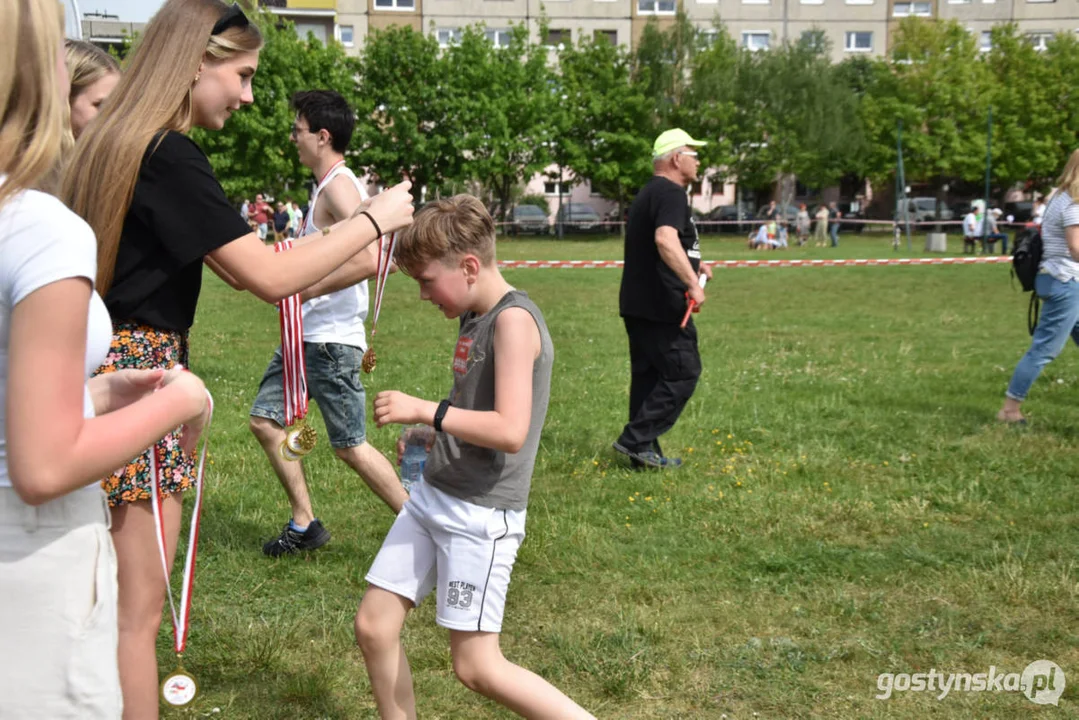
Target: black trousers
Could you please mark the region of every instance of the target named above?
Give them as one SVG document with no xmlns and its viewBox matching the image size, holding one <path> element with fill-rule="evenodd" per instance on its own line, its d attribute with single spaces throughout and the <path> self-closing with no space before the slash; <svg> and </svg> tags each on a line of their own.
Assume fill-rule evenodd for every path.
<svg viewBox="0 0 1079 720">
<path fill-rule="evenodd" d="M 629 341 L 631 376 L 629 404 L 629 421 L 625 426 L 618 442 L 632 451 L 653 449 L 662 454 L 657 439 L 674 425 L 694 391 L 701 372 L 701 362 L 698 348 L 696 327 L 691 320 L 683 330 L 677 323 L 661 323 L 635 318 L 625 317 L 624 321 Z"/>
</svg>

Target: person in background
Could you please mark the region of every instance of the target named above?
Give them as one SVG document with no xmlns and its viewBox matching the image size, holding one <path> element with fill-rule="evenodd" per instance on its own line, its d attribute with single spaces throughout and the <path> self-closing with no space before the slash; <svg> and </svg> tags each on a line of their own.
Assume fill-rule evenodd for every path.
<svg viewBox="0 0 1079 720">
<path fill-rule="evenodd" d="M 109 534 L 109 515 L 99 478 L 175 428 L 185 424 L 184 446 L 194 447 L 208 403 L 204 385 L 192 372 L 134 371 L 87 379 L 107 353 L 111 328 L 109 315 L 95 287 L 97 245 L 92 229 L 45 189 L 61 156 L 62 139 L 69 131 L 69 89 L 62 34 L 63 14 L 59 3 L 36 0 L 0 0 L 0 46 L 12 62 L 0 65 L 0 634 L 6 651 L 0 655 L 0 716 L 15 718 L 114 720 L 123 712 L 117 656 L 117 560 Z"/>
<path fill-rule="evenodd" d="M 803 246 L 807 243 L 810 232 L 811 220 L 805 203 L 799 204 L 799 209 L 795 219 L 796 227 L 797 243 L 799 247 Z"/>
<path fill-rule="evenodd" d="M 74 139 L 78 138 L 86 127 L 97 115 L 101 105 L 115 87 L 120 78 L 120 69 L 116 59 L 90 42 L 69 39 L 65 43 L 65 60 L 71 84 L 69 99 L 71 132 Z"/>
<path fill-rule="evenodd" d="M 1079 345 L 1079 150 L 1074 150 L 1058 182 L 1058 187 L 1045 209 L 1041 226 L 1043 252 L 1035 282 L 1035 291 L 1043 303 L 1030 346 L 1015 368 L 1005 394 L 1005 400 L 997 415 L 997 421 L 1024 424 L 1026 420 L 1021 411 L 1021 406 L 1034 382 L 1047 364 L 1057 357 L 1070 338 Z"/>
<path fill-rule="evenodd" d="M 831 242 L 831 247 L 838 247 L 839 243 L 839 221 L 843 214 L 838 210 L 836 201 L 828 202 L 828 229 Z"/>
<path fill-rule="evenodd" d="M 825 247 L 827 243 L 827 235 L 829 216 L 830 215 L 828 207 L 822 204 L 819 207 L 814 217 L 816 222 L 814 235 L 815 241 L 814 243 L 816 247 Z"/>
<path fill-rule="evenodd" d="M 248 290 L 269 304 L 306 289 L 343 265 L 382 234 L 410 224 L 412 209 L 408 182 L 384 191 L 363 213 L 332 226 L 319 240 L 278 254 L 247 227 L 226 196 L 201 148 L 186 134 L 193 127 L 220 131 L 231 115 L 253 101 L 252 79 L 257 69 L 263 36 L 238 5 L 214 0 L 167 0 L 148 23 L 115 91 L 78 142 L 64 173 L 60 197 L 94 229 L 98 242 L 97 283 L 113 321 L 113 341 L 100 373 L 129 369 L 169 369 L 188 360 L 188 334 L 195 320 L 205 264 L 235 289 Z M 179 535 L 183 493 L 196 482 L 196 461 L 173 433 L 104 479 L 113 513 L 112 534 L 119 562 L 119 656 L 125 719 L 152 720 L 158 717 L 159 678 L 157 673 L 156 644 L 165 598 L 161 559 L 154 540 L 155 524 L 150 499 L 156 479 L 161 486 L 167 564 L 171 564 Z M 157 478 L 151 479 L 151 457 L 156 458 Z"/>
<path fill-rule="evenodd" d="M 701 368 L 696 326 L 691 318 L 683 328 L 680 324 L 690 299 L 699 307 L 705 303 L 705 293 L 698 280 L 701 274 L 711 278 L 711 267 L 701 263 L 699 238 L 687 198 L 686 187 L 696 180 L 699 167 L 697 147 L 706 145 L 679 128 L 660 133 L 653 145 L 653 177 L 638 192 L 630 207 L 624 247 L 624 263 L 619 296 L 619 310 L 627 332 L 631 368 L 628 421 L 612 446 L 615 451 L 629 458 L 634 467 L 672 468 L 681 465 L 681 459 L 664 456 L 658 438 L 674 426 L 697 386 Z"/>
</svg>

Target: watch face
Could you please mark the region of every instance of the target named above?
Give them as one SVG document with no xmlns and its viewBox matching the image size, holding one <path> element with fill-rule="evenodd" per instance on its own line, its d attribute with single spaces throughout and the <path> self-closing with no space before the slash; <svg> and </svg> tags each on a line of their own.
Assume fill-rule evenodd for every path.
<svg viewBox="0 0 1079 720">
<path fill-rule="evenodd" d="M 183 672 L 176 672 L 165 679 L 162 685 L 162 697 L 169 706 L 183 706 L 189 704 L 195 697 L 197 693 L 197 685 L 193 678 Z"/>
</svg>

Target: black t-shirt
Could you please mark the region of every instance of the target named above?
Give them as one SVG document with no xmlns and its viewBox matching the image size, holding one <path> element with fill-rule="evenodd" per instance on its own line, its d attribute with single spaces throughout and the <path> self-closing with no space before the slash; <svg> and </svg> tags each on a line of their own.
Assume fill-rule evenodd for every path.
<svg viewBox="0 0 1079 720">
<path fill-rule="evenodd" d="M 192 140 L 178 132 L 168 131 L 153 138 L 143 158 L 131 203 L 123 225 L 113 282 L 104 300 L 114 321 L 135 321 L 165 330 L 187 331 L 192 325 L 201 288 L 203 256 L 252 231 L 231 206 L 213 172 L 206 156 Z"/>
<path fill-rule="evenodd" d="M 619 306 L 621 316 L 638 318 L 660 322 L 679 323 L 686 309 L 686 285 L 661 258 L 655 240 L 655 233 L 658 227 L 669 226 L 677 230 L 679 239 L 695 272 L 699 270 L 700 260 L 699 240 L 684 187 L 662 177 L 655 176 L 639 191 L 629 209 L 624 252 L 624 268 L 621 282 Z"/>
</svg>

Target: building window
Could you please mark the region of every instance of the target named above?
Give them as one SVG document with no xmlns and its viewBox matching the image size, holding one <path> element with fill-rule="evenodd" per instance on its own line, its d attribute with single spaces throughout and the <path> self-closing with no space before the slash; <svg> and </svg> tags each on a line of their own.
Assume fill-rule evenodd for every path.
<svg viewBox="0 0 1079 720">
<path fill-rule="evenodd" d="M 347 47 L 352 47 L 354 44 L 354 26 L 350 25 L 340 25 L 340 40 L 343 45 Z"/>
<path fill-rule="evenodd" d="M 1057 1 L 1055 0 L 1027 0 L 1027 2 L 1032 3 L 1051 3 Z"/>
<path fill-rule="evenodd" d="M 445 48 L 459 43 L 461 36 L 461 29 L 454 27 L 449 28 L 438 28 L 436 31 L 437 39 L 440 47 Z"/>
<path fill-rule="evenodd" d="M 913 16 L 924 17 L 930 17 L 932 14 L 932 9 L 931 2 L 896 2 L 893 7 L 893 17 L 900 17 Z"/>
<path fill-rule="evenodd" d="M 742 0 L 742 4 L 761 4 L 765 5 L 770 4 L 770 0 Z"/>
<path fill-rule="evenodd" d="M 571 30 L 567 29 L 548 29 L 543 44 L 547 47 L 552 48 L 556 48 L 565 44 L 572 44 Z"/>
<path fill-rule="evenodd" d="M 564 190 L 560 192 L 559 181 L 546 181 L 544 184 L 544 194 L 558 196 L 556 195 L 564 194 Z"/>
<path fill-rule="evenodd" d="M 1049 32 L 1034 32 L 1028 34 L 1028 38 L 1032 46 L 1038 51 L 1042 51 L 1046 50 L 1050 41 L 1051 41 L 1055 33 Z"/>
<path fill-rule="evenodd" d="M 846 0 L 846 5 L 872 5 L 874 0 Z"/>
<path fill-rule="evenodd" d="M 703 43 L 707 46 L 715 45 L 719 38 L 720 31 L 713 27 L 700 30 Z"/>
<path fill-rule="evenodd" d="M 497 48 L 502 48 L 509 47 L 511 38 L 511 31 L 507 28 L 500 28 L 496 29 L 488 29 L 485 34 L 488 40 Z"/>
<path fill-rule="evenodd" d="M 949 5 L 950 4 L 970 4 L 972 0 L 948 0 Z"/>
<path fill-rule="evenodd" d="M 375 0 L 375 9 L 402 11 L 415 11 L 415 0 Z"/>
<path fill-rule="evenodd" d="M 872 32 L 856 31 L 850 31 L 845 33 L 845 52 L 872 52 Z"/>
<path fill-rule="evenodd" d="M 660 15 L 669 14 L 673 15 L 675 12 L 675 0 L 638 0 L 638 15 Z"/>
<path fill-rule="evenodd" d="M 617 30 L 595 30 L 593 36 L 594 41 L 598 42 L 602 40 L 609 42 L 612 46 L 617 45 Z"/>
<path fill-rule="evenodd" d="M 800 4 L 809 5 L 823 5 L 825 0 L 800 0 Z"/>
<path fill-rule="evenodd" d="M 980 33 L 979 52 L 989 52 L 992 48 L 992 40 L 991 31 L 983 31 Z"/>
<path fill-rule="evenodd" d="M 296 35 L 301 39 L 306 40 L 310 34 L 321 43 L 325 44 L 327 40 L 327 29 L 326 25 L 319 23 L 306 23 L 297 21 L 294 25 Z"/>
<path fill-rule="evenodd" d="M 743 47 L 751 51 L 768 50 L 770 41 L 770 32 L 755 32 L 751 31 L 742 33 L 742 43 Z"/>
</svg>

